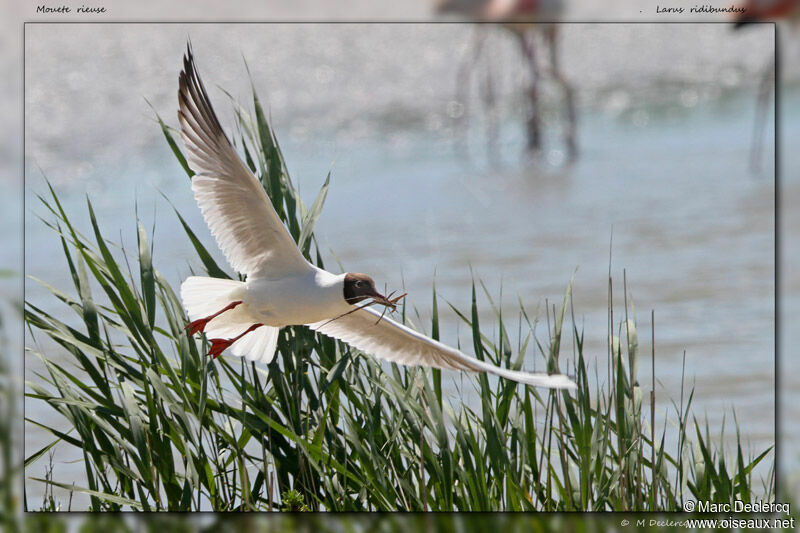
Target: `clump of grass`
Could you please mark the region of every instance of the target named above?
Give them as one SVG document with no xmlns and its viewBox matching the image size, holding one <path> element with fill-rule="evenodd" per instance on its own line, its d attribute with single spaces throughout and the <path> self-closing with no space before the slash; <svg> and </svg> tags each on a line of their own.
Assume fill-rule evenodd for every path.
<svg viewBox="0 0 800 533">
<path fill-rule="evenodd" d="M 28 355 L 39 358 L 45 371 L 27 383 L 27 398 L 46 402 L 70 428 L 64 432 L 42 421 L 28 421 L 50 432 L 54 439 L 25 458 L 29 469 L 53 447 L 72 446 L 83 454 L 83 480 L 31 479 L 88 496 L 90 510 L 433 510 L 567 511 L 572 510 L 677 510 L 684 498 L 724 501 L 753 498 L 752 470 L 771 450 L 745 460 L 739 436 L 733 465 L 696 420 L 689 424 L 692 394 L 677 407 L 679 446 L 671 455 L 665 448 L 667 425 L 659 432 L 645 425 L 644 394 L 636 376 L 639 346 L 632 309 L 618 322 L 609 304 L 609 363 L 605 389 L 590 379 L 583 334 L 574 323 L 570 283 L 559 306 L 546 306 L 547 339 L 540 339 L 521 301 L 516 324 L 516 347 L 508 333 L 510 322 L 482 287 L 496 319 L 496 343 L 479 321 L 478 290 L 473 282 L 470 309 L 449 308 L 470 328 L 475 356 L 514 369 L 539 356 L 549 372 L 574 368 L 578 389 L 573 393 L 537 390 L 483 375 L 465 374 L 462 382 L 476 394 L 476 406 L 448 399 L 440 371 L 385 364 L 301 326 L 282 329 L 275 362 L 267 367 L 224 358 L 210 360 L 205 342 L 186 335 L 186 318 L 177 294 L 155 266 L 152 241 L 140 221 L 132 269 L 128 252 L 105 239 L 88 199 L 89 237 L 74 225 L 51 185 L 48 196 L 39 197 L 48 213 L 44 221 L 56 234 L 73 283 L 72 293 L 46 285 L 79 326 L 26 301 L 25 319 L 30 335 Z M 237 142 L 250 169 L 258 175 L 275 208 L 308 260 L 324 266 L 312 232 L 328 188 L 328 179 L 311 207 L 306 207 L 292 184 L 277 139 L 253 90 L 254 117 L 237 105 Z M 229 278 L 178 212 L 188 242 L 208 275 Z M 178 162 L 191 175 L 171 129 L 157 119 Z M 59 358 L 38 348 L 40 334 L 60 345 Z M 434 289 L 430 332 L 439 338 L 439 304 Z"/>
<path fill-rule="evenodd" d="M 5 324 L 0 313 L 0 529 L 4 531 L 15 532 L 20 530 L 20 511 L 22 507 L 20 501 L 21 459 L 17 451 L 19 444 L 15 438 L 15 424 L 18 424 L 17 409 L 19 402 L 19 386 L 10 370 L 8 343 L 5 334 Z"/>
</svg>

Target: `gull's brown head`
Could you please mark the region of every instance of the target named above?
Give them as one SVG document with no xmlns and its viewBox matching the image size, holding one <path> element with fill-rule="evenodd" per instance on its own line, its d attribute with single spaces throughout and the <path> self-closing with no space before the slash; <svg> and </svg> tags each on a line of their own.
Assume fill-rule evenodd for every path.
<svg viewBox="0 0 800 533">
<path fill-rule="evenodd" d="M 367 299 L 372 299 L 376 302 L 394 309 L 395 304 L 377 291 L 373 279 L 365 274 L 355 273 L 346 273 L 344 283 L 344 299 L 350 304 L 355 304 Z"/>
</svg>

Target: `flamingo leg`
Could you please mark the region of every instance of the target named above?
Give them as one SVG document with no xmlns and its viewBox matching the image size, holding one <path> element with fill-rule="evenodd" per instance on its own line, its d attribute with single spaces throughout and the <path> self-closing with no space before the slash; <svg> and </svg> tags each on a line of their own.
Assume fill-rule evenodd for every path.
<svg viewBox="0 0 800 533">
<path fill-rule="evenodd" d="M 496 164 L 499 162 L 497 158 L 498 152 L 496 148 L 497 142 L 499 135 L 499 122 L 497 106 L 497 101 L 495 81 L 495 61 L 490 54 L 483 54 L 483 58 L 485 65 L 485 77 L 482 85 L 480 94 L 485 112 L 486 122 L 486 141 L 487 155 L 490 161 Z"/>
<path fill-rule="evenodd" d="M 572 87 L 567 80 L 560 69 L 558 53 L 557 33 L 558 29 L 556 25 L 551 25 L 545 33 L 549 45 L 550 53 L 550 65 L 553 78 L 560 86 L 564 94 L 566 118 L 565 133 L 565 142 L 569 161 L 574 161 L 577 157 L 578 152 L 576 136 L 576 130 L 577 116 L 574 99 L 574 92 Z"/>
<path fill-rule="evenodd" d="M 477 25 L 475 29 L 473 41 L 471 48 L 466 52 L 465 56 L 458 69 L 457 74 L 456 101 L 460 103 L 462 107 L 460 114 L 457 118 L 457 127 L 460 131 L 460 135 L 461 141 L 457 147 L 459 150 L 463 150 L 465 158 L 469 156 L 468 144 L 469 114 L 469 90 L 471 83 L 473 72 L 481 57 L 488 32 L 485 25 Z"/>
<path fill-rule="evenodd" d="M 771 61 L 764 72 L 760 83 L 756 108 L 756 115 L 754 123 L 752 147 L 750 157 L 750 165 L 752 173 L 758 173 L 761 168 L 764 139 L 764 133 L 769 107 L 769 103 L 774 80 L 775 66 Z"/>
<path fill-rule="evenodd" d="M 520 41 L 521 50 L 529 66 L 531 75 L 527 92 L 529 105 L 527 124 L 527 135 L 528 139 L 527 148 L 530 152 L 538 152 L 541 148 L 541 134 L 539 110 L 539 92 L 538 88 L 539 80 L 539 70 L 536 58 L 534 36 L 531 32 L 522 32 L 518 34 Z"/>
</svg>

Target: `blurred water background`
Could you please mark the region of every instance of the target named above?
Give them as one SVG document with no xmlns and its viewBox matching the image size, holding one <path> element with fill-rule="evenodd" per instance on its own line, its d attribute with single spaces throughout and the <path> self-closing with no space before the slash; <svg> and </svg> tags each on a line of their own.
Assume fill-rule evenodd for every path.
<svg viewBox="0 0 800 533">
<path fill-rule="evenodd" d="M 192 198 L 188 180 L 168 149 L 145 98 L 168 123 L 175 125 L 177 74 L 187 38 L 191 37 L 200 70 L 224 125 L 233 125 L 232 108 L 219 85 L 243 102 L 249 101 L 249 83 L 242 58 L 246 58 L 257 90 L 268 105 L 293 179 L 310 204 L 330 169 L 333 182 L 316 232 L 328 268 L 367 272 L 392 289 L 404 286 L 419 313 L 418 328 L 428 328 L 433 277 L 441 296 L 459 308 L 469 308 L 471 275 L 482 280 L 495 298 L 503 291 L 504 310 L 515 312 L 518 296 L 543 323 L 545 301 L 559 303 L 574 271 L 574 310 L 586 337 L 586 353 L 604 376 L 606 352 L 608 256 L 613 227 L 612 270 L 617 314 L 622 313 L 622 268 L 635 304 L 642 352 L 649 354 L 650 310 L 654 308 L 659 411 L 671 411 L 668 400 L 680 397 L 681 361 L 686 351 L 686 375 L 696 386 L 695 407 L 716 429 L 735 412 L 744 437 L 756 453 L 775 442 L 775 250 L 774 115 L 769 108 L 761 170 L 754 174 L 749 165 L 758 83 L 773 54 L 773 28 L 767 25 L 736 32 L 726 25 L 569 24 L 561 27 L 562 64 L 578 93 L 580 159 L 569 167 L 563 162 L 556 90 L 546 87 L 544 158 L 525 158 L 521 92 L 526 74 L 514 42 L 498 29 L 488 41 L 498 95 L 499 138 L 488 145 L 477 80 L 466 108 L 456 101 L 456 72 L 473 43 L 474 29 L 468 24 L 320 25 L 30 25 L 26 26 L 25 121 L 25 273 L 67 290 L 72 286 L 54 234 L 36 218 L 44 212 L 34 195 L 46 191 L 43 174 L 52 182 L 68 212 L 87 228 L 86 195 L 91 198 L 106 237 L 135 247 L 135 203 L 147 228 L 155 226 L 155 266 L 176 285 L 188 274 L 191 250 L 162 192 L 223 262 Z M 790 67 L 782 102 L 782 125 L 789 139 L 800 135 L 800 95 Z M 800 221 L 790 206 L 800 193 L 800 162 L 794 157 L 782 171 L 784 223 L 796 228 Z M 469 346 L 467 329 L 447 312 L 443 313 L 442 340 Z M 782 371 L 781 384 L 789 395 L 782 416 L 797 419 L 797 373 Z M 35 282 L 26 281 L 26 298 L 50 312 L 64 308 Z M 0 195 L 3 232 L 12 232 L 16 196 Z M 797 310 L 800 284 L 788 274 L 783 306 Z M 47 435 L 28 426 L 25 443 L 28 454 L 47 443 Z M 59 457 L 55 477 L 66 480 L 83 469 Z M 50 422 L 49 408 L 27 401 L 26 417 Z M 640 362 L 640 382 L 649 383 L 649 357 Z M 28 357 L 25 379 L 36 379 L 37 363 Z M 787 449 L 781 458 L 796 466 L 797 453 Z M 786 425 L 787 438 L 799 437 L 796 426 Z M 28 497 L 34 502 L 41 487 L 30 485 Z M 798 253 L 790 249 L 786 261 L 795 262 Z"/>
</svg>

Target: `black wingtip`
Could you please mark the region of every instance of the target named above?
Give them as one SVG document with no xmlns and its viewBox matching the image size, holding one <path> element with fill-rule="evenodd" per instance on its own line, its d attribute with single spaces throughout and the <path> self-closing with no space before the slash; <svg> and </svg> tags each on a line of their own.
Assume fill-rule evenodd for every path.
<svg viewBox="0 0 800 533">
<path fill-rule="evenodd" d="M 183 59 L 183 68 L 179 74 L 179 86 L 178 93 L 179 111 L 178 115 L 180 120 L 182 114 L 187 117 L 191 115 L 198 126 L 210 133 L 210 138 L 219 137 L 227 138 L 213 108 L 195 63 L 191 42 L 187 40 L 187 47 Z"/>
<path fill-rule="evenodd" d="M 192 80 L 197 80 L 196 84 L 201 85 L 195 64 L 192 46 L 190 38 L 187 37 L 187 44 L 186 51 L 183 57 L 183 68 L 179 74 L 179 91 L 178 89 L 179 100 L 188 104 L 186 94 L 192 84 Z"/>
<path fill-rule="evenodd" d="M 190 79 L 196 75 L 196 70 L 191 39 L 187 37 L 187 42 L 186 51 L 183 57 L 183 69 L 180 76 L 185 78 Z"/>
</svg>

